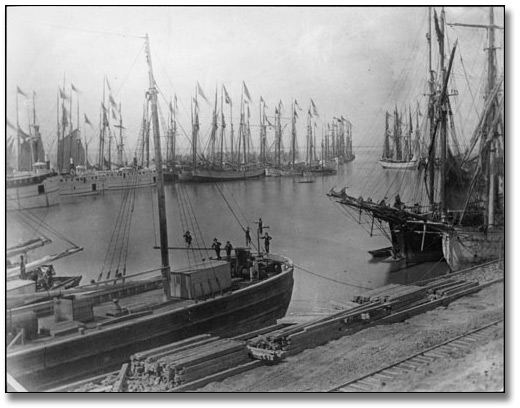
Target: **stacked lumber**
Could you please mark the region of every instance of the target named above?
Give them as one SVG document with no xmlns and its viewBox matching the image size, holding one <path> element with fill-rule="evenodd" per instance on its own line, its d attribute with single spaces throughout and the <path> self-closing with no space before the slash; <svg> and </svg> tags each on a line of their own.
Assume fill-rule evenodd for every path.
<svg viewBox="0 0 520 408">
<path fill-rule="evenodd" d="M 297 354 L 306 349 L 315 347 L 357 331 L 367 324 L 389 314 L 388 304 L 374 303 L 361 306 L 298 325 L 294 325 L 269 333 L 252 338 L 248 342 L 248 347 L 254 358 L 275 362 L 287 356 Z"/>
<path fill-rule="evenodd" d="M 210 382 L 220 380 L 258 366 L 259 361 L 253 361 L 250 357 L 246 342 L 234 339 L 223 339 L 207 334 L 203 334 L 180 341 L 137 353 L 131 356 L 129 363 L 125 363 L 118 371 L 81 381 L 52 390 L 54 392 L 172 392 L 199 388 Z"/>
<path fill-rule="evenodd" d="M 453 279 L 446 279 L 421 286 L 391 284 L 354 296 L 353 301 L 360 305 L 348 310 L 344 310 L 329 316 L 300 324 L 296 324 L 248 339 L 248 347 L 253 358 L 275 363 L 287 356 L 295 355 L 306 349 L 313 348 L 365 328 L 369 324 L 385 323 L 392 314 L 398 315 L 407 310 L 421 310 L 419 306 L 428 304 L 437 299 L 451 296 L 465 291 L 479 284 L 475 282 L 469 282 Z"/>
<path fill-rule="evenodd" d="M 176 388 L 218 373 L 232 369 L 250 362 L 249 353 L 245 342 L 232 339 L 222 339 L 208 335 L 200 335 L 189 339 L 133 355 L 131 359 L 130 371 L 133 376 L 127 380 L 127 392 L 172 391 Z"/>
</svg>

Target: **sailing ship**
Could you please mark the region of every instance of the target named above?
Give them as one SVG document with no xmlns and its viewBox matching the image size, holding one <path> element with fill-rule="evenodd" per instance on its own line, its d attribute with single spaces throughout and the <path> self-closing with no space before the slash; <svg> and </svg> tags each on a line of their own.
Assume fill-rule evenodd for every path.
<svg viewBox="0 0 520 408">
<path fill-rule="evenodd" d="M 231 154 L 231 163 L 226 163 L 224 159 L 224 152 L 225 130 L 226 126 L 224 114 L 224 98 L 230 106 L 230 124 L 232 121 L 232 102 L 223 85 L 221 92 L 220 151 L 217 158 L 217 152 L 216 147 L 218 128 L 217 93 L 215 91 L 215 100 L 209 147 L 210 151 L 208 157 L 198 165 L 194 164 L 191 180 L 198 182 L 212 182 L 238 180 L 257 178 L 264 176 L 265 172 L 264 167 L 257 163 L 250 163 L 251 152 L 250 107 L 251 97 L 245 84 L 243 82 L 241 102 L 240 121 L 238 137 L 238 156 L 237 161 Z M 198 124 L 198 105 L 195 104 L 194 111 L 196 123 Z M 193 132 L 193 137 L 197 138 L 197 132 Z M 193 148 L 196 149 L 197 143 L 193 142 Z M 198 92 L 201 93 L 200 85 L 198 85 Z M 233 144 L 233 137 L 231 137 L 231 144 Z"/>
<path fill-rule="evenodd" d="M 71 86 L 70 95 L 66 95 L 65 88 L 59 90 L 57 98 L 57 165 L 59 177 L 60 196 L 64 198 L 102 194 L 106 188 L 106 179 L 104 175 L 98 174 L 94 171 L 93 166 L 88 162 L 87 145 L 86 138 L 84 146 L 81 139 L 79 109 L 79 98 L 77 98 L 77 122 L 75 128 L 72 119 L 73 93 L 79 93 L 72 83 Z M 85 123 L 90 125 L 90 122 L 85 114 Z M 67 112 L 66 101 L 69 101 L 69 109 Z M 61 109 L 62 113 L 61 122 L 59 113 Z M 83 133 L 86 135 L 85 128 Z"/>
<path fill-rule="evenodd" d="M 334 161 L 338 164 L 342 164 L 346 163 L 355 159 L 355 154 L 353 154 L 352 143 L 352 123 L 348 120 L 341 116 L 338 118 L 334 118 L 333 126 L 336 130 L 337 136 L 337 146 L 335 150 L 337 150 L 337 154 L 334 155 Z"/>
<path fill-rule="evenodd" d="M 303 176 L 305 165 L 305 163 L 296 162 L 298 154 L 297 150 L 297 141 L 296 122 L 298 115 L 296 109 L 300 109 L 296 98 L 291 105 L 291 145 L 288 162 L 282 161 L 282 156 L 283 152 L 282 147 L 282 137 L 283 131 L 281 124 L 281 117 L 282 105 L 281 100 L 275 112 L 275 127 L 276 131 L 275 150 L 275 165 L 266 169 L 266 175 L 273 177 L 292 177 Z"/>
<path fill-rule="evenodd" d="M 8 143 L 6 157 L 8 162 L 6 168 L 6 207 L 7 211 L 29 209 L 52 206 L 59 203 L 59 183 L 58 178 L 50 168 L 50 163 L 46 158 L 39 125 L 37 124 L 35 103 L 36 95 L 34 91 L 32 96 L 33 108 L 32 121 L 29 117 L 29 133 L 21 129 L 18 110 L 18 100 L 21 94 L 25 99 L 25 103 L 30 100 L 21 89 L 17 87 L 16 100 L 16 126 L 9 125 L 16 131 L 16 138 Z"/>
<path fill-rule="evenodd" d="M 177 121 L 176 117 L 177 111 L 177 98 L 175 95 L 174 104 L 170 100 L 169 107 L 169 116 L 168 127 L 166 137 L 166 158 L 163 171 L 163 178 L 166 183 L 174 182 L 179 180 L 180 168 L 177 162 L 176 154 L 177 126 Z"/>
<path fill-rule="evenodd" d="M 503 116 L 503 75 L 497 75 L 494 31 L 500 28 L 493 23 L 493 11 L 491 7 L 490 14 L 490 24 L 469 26 L 488 29 L 488 81 L 485 104 L 471 141 L 471 147 L 464 157 L 458 152 L 451 115 L 452 110 L 448 90 L 457 42 L 453 47 L 446 67 L 444 54 L 445 34 L 445 14 L 443 9 L 440 18 L 434 13 L 435 30 L 439 45 L 439 63 L 442 71 L 437 84 L 430 60 L 428 125 L 430 137 L 426 167 L 422 171 L 428 201 L 426 205 L 418 203 L 406 206 L 397 195 L 393 208 L 389 206 L 385 198 L 378 203 L 346 194 L 346 190 L 329 192 L 329 196 L 346 206 L 368 215 L 372 223 L 382 228 L 383 223 L 388 223 L 393 257 L 404 259 L 406 263 L 446 260 L 451 269 L 455 271 L 471 264 L 477 264 L 503 257 L 504 219 L 504 160 L 503 149 L 504 143 Z M 430 8 L 430 32 L 426 37 L 431 48 L 431 12 Z M 477 156 L 473 151 L 476 145 L 480 145 Z M 453 142 L 448 145 L 448 135 Z"/>
<path fill-rule="evenodd" d="M 464 205 L 460 211 L 448 213 L 447 224 L 442 234 L 444 256 L 451 269 L 455 270 L 503 258 L 505 254 L 505 209 L 504 198 L 505 156 L 504 152 L 505 140 L 504 117 L 504 74 L 499 72 L 499 60 L 497 59 L 496 32 L 504 28 L 495 24 L 493 7 L 489 7 L 489 21 L 488 25 L 452 23 L 453 25 L 487 30 L 488 44 L 486 49 L 487 73 L 484 108 L 471 139 L 470 148 L 465 155 L 461 165 L 472 175 L 470 186 L 464 201 Z"/>
<path fill-rule="evenodd" d="M 101 105 L 101 126 L 99 136 L 99 154 L 96 175 L 105 178 L 105 190 L 122 190 L 155 185 L 157 180 L 157 170 L 151 166 L 150 153 L 150 120 L 148 116 L 149 106 L 148 100 L 145 104 L 142 126 L 138 141 L 138 147 L 131 164 L 126 160 L 124 146 L 122 110 L 121 104 L 116 102 L 107 78 L 104 78 L 103 87 L 103 101 Z M 116 160 L 112 160 L 112 154 L 114 141 L 115 142 L 117 155 Z M 108 90 L 108 103 L 105 97 Z"/>
<path fill-rule="evenodd" d="M 402 124 L 402 115 L 400 115 L 396 106 L 393 117 L 393 132 L 390 131 L 390 119 L 391 115 L 387 112 L 385 114 L 385 130 L 384 145 L 382 157 L 379 162 L 382 167 L 386 169 L 404 170 L 405 169 L 416 169 L 419 161 L 419 139 L 412 140 L 413 130 L 413 125 L 411 119 L 408 125 L 409 131 L 403 136 Z"/>
<path fill-rule="evenodd" d="M 318 158 L 316 152 L 316 131 L 317 125 L 314 120 L 313 122 L 314 116 L 319 116 L 315 104 L 311 98 L 308 111 L 306 145 L 306 157 L 304 174 L 310 173 L 314 175 L 318 174 L 322 175 L 337 174 L 336 166 L 337 167 L 336 163 L 329 164 L 324 160 L 323 151 L 323 140 L 322 143 L 322 156 L 320 161 Z"/>
<path fill-rule="evenodd" d="M 332 132 L 329 136 L 330 125 L 328 125 L 328 131 L 325 135 L 322 128 L 321 154 L 321 158 L 312 160 L 306 169 L 306 173 L 325 175 L 332 175 L 337 174 L 338 164 L 344 164 L 345 155 L 342 154 L 336 155 L 340 152 L 346 153 L 345 149 L 340 149 L 339 146 L 346 146 L 344 137 L 343 140 L 343 144 L 340 143 L 340 138 L 335 139 L 335 126 L 333 121 Z M 308 129 L 308 133 L 309 135 L 308 140 L 314 150 L 316 145 L 316 139 L 315 134 L 316 126 L 314 126 L 314 136 L 313 134 L 311 124 L 309 119 Z M 310 157 L 316 157 L 315 151 L 309 150 Z M 332 143 L 333 149 L 331 149 L 329 143 L 332 138 Z M 309 110 L 309 118 L 310 120 L 311 111 Z"/>
<path fill-rule="evenodd" d="M 212 260 L 178 271 L 170 271 L 167 223 L 157 103 L 157 90 L 153 72 L 148 35 L 145 48 L 149 72 L 149 89 L 147 94 L 150 99 L 157 175 L 157 199 L 159 223 L 161 267 L 153 271 L 147 271 L 130 276 L 116 273 L 115 277 L 64 291 L 26 296 L 25 301 L 34 300 L 39 302 L 20 308 L 8 309 L 7 333 L 16 336 L 23 332 L 25 337 L 22 343 L 10 339 L 7 355 L 7 370 L 16 380 L 34 390 L 41 390 L 51 385 L 109 370 L 127 360 L 133 353 L 203 333 L 229 337 L 273 324 L 286 313 L 291 298 L 293 286 L 293 265 L 291 260 L 282 256 L 258 253 L 253 260 L 249 248 L 236 248 L 236 255 L 230 261 Z"/>
</svg>

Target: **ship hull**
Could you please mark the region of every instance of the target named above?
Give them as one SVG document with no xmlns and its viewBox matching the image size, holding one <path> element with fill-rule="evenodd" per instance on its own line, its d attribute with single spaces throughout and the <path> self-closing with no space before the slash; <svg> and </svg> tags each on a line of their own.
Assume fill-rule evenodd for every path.
<svg viewBox="0 0 520 408">
<path fill-rule="evenodd" d="M 346 156 L 340 156 L 335 158 L 334 160 L 337 165 L 341 165 L 354 160 L 355 159 L 355 155 L 353 154 Z"/>
<path fill-rule="evenodd" d="M 22 383 L 30 385 L 32 389 L 42 390 L 54 385 L 80 378 L 108 371 L 129 360 L 130 356 L 134 353 L 203 333 L 207 333 L 219 336 L 231 337 L 273 324 L 285 315 L 291 299 L 293 286 L 293 268 L 291 265 L 287 270 L 251 286 L 187 306 L 169 309 L 159 309 L 150 315 L 110 326 L 82 335 L 78 334 L 71 338 L 61 341 L 13 352 L 7 356 L 7 364 L 10 374 Z"/>
<path fill-rule="evenodd" d="M 98 172 L 99 176 L 104 176 L 105 180 L 106 190 L 121 190 L 131 188 L 135 188 L 155 185 L 157 180 L 157 175 L 155 170 L 149 169 L 121 169 L 119 170 L 106 171 Z"/>
<path fill-rule="evenodd" d="M 69 175 L 64 175 L 60 176 L 59 190 L 60 197 L 69 197 L 84 196 L 102 194 L 106 188 L 106 179 L 104 176 L 93 174 L 84 174 L 75 176 Z"/>
<path fill-rule="evenodd" d="M 202 182 L 225 181 L 241 180 L 248 179 L 257 178 L 261 177 L 265 175 L 265 170 L 262 168 L 254 168 L 256 169 L 240 170 L 232 170 L 210 169 L 195 169 L 192 173 L 192 181 Z"/>
<path fill-rule="evenodd" d="M 379 162 L 382 167 L 386 169 L 393 169 L 397 170 L 404 169 L 416 169 L 418 164 L 418 160 L 414 160 L 406 162 L 400 162 L 392 161 L 380 160 Z"/>
<path fill-rule="evenodd" d="M 453 272 L 476 265 L 503 258 L 505 250 L 504 243 L 504 229 L 500 228 L 485 232 L 478 231 L 461 228 L 443 234 L 443 252 L 447 262 Z"/>
<path fill-rule="evenodd" d="M 13 210 L 20 210 L 52 206 L 59 204 L 59 178 L 55 176 L 39 175 L 16 178 L 6 180 L 6 208 L 8 211 Z"/>
<path fill-rule="evenodd" d="M 175 182 L 179 180 L 179 174 L 181 174 L 177 171 L 164 171 L 163 174 L 164 182 L 167 183 L 171 183 Z"/>
<path fill-rule="evenodd" d="M 266 169 L 266 176 L 271 177 L 296 177 L 303 176 L 303 170 L 301 169 L 285 169 L 273 168 L 270 168 Z"/>
<path fill-rule="evenodd" d="M 323 167 L 324 168 L 319 167 L 317 168 L 311 168 L 306 170 L 305 173 L 308 173 L 322 175 L 333 175 L 337 174 L 337 170 L 335 168 L 331 168 Z"/>
<path fill-rule="evenodd" d="M 390 224 L 393 248 L 399 248 L 399 253 L 409 263 L 437 262 L 443 260 L 442 235 L 437 231 L 432 230 L 427 224 L 417 223 L 413 224 L 409 223 L 405 226 L 399 227 Z"/>
</svg>

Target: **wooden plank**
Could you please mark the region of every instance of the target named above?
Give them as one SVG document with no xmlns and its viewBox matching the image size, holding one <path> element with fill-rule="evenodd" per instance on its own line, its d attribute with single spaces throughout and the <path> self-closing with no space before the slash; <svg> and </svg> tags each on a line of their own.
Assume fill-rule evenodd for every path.
<svg viewBox="0 0 520 408">
<path fill-rule="evenodd" d="M 234 340 L 242 341 L 245 340 L 249 340 L 255 337 L 273 332 L 282 329 L 283 329 L 288 326 L 287 325 L 286 323 L 280 323 L 273 325 L 260 329 L 251 332 L 238 336 L 233 337 Z"/>
<path fill-rule="evenodd" d="M 155 362 L 162 359 L 169 358 L 175 358 L 175 356 L 182 353 L 186 353 L 186 351 L 194 349 L 195 347 L 199 347 L 206 344 L 211 344 L 218 340 L 211 338 L 199 341 L 196 343 L 188 344 L 184 346 L 173 349 L 167 349 L 161 352 L 150 355 L 144 359 L 139 359 L 131 360 L 136 362 L 139 361 L 149 363 Z"/>
<path fill-rule="evenodd" d="M 196 343 L 202 340 L 205 340 L 211 338 L 215 340 L 219 339 L 218 337 L 214 337 L 209 334 L 204 334 L 192 337 L 176 342 L 172 343 L 134 354 L 132 357 L 134 357 L 137 359 L 144 359 L 157 353 L 163 352 L 172 349 L 172 350 L 178 347 L 185 346 Z"/>
<path fill-rule="evenodd" d="M 245 342 L 237 342 L 230 339 L 221 339 L 214 342 L 210 342 L 206 344 L 198 345 L 196 344 L 188 348 L 181 353 L 174 353 L 164 356 L 161 360 L 162 363 L 169 364 L 178 363 L 185 360 L 189 360 L 197 357 L 210 355 L 215 353 L 218 351 L 227 350 L 238 345 L 245 348 Z M 229 350 L 230 352 L 234 350 Z"/>
<path fill-rule="evenodd" d="M 169 365 L 174 367 L 176 369 L 181 369 L 193 365 L 197 364 L 203 361 L 208 359 L 208 355 L 214 358 L 229 354 L 237 350 L 245 349 L 245 343 L 240 344 L 231 344 L 227 347 L 216 347 L 211 350 L 204 350 L 188 356 L 169 362 Z"/>
<path fill-rule="evenodd" d="M 122 366 L 115 383 L 112 388 L 111 392 L 123 392 L 123 388 L 125 383 L 126 377 L 129 371 L 130 367 L 128 363 L 126 363 L 122 365 Z"/>
<path fill-rule="evenodd" d="M 210 376 L 205 377 L 201 379 L 187 383 L 168 391 L 169 392 L 181 392 L 198 389 L 212 382 L 221 381 L 226 378 L 231 376 L 236 375 L 249 370 L 263 365 L 262 361 L 257 360 L 250 362 Z"/>
<path fill-rule="evenodd" d="M 99 384 L 103 381 L 108 379 L 112 376 L 117 375 L 119 371 L 111 372 L 75 382 L 45 391 L 51 393 L 67 392 L 72 391 L 86 385 L 90 383 L 94 384 L 99 383 Z"/>
<path fill-rule="evenodd" d="M 243 349 L 236 352 L 217 357 L 202 361 L 196 364 L 184 367 L 178 371 L 181 374 L 197 373 L 198 371 L 205 370 L 212 367 L 217 366 L 225 366 L 230 361 L 244 359 L 250 359 L 249 354 L 247 349 Z M 224 368 L 231 368 L 231 364 Z"/>
<path fill-rule="evenodd" d="M 247 354 L 243 355 L 238 355 L 229 358 L 221 359 L 210 365 L 201 366 L 196 368 L 195 366 L 189 368 L 185 373 L 180 375 L 179 378 L 183 383 L 194 381 L 211 375 L 231 369 L 238 366 L 242 365 L 251 361 Z"/>
</svg>

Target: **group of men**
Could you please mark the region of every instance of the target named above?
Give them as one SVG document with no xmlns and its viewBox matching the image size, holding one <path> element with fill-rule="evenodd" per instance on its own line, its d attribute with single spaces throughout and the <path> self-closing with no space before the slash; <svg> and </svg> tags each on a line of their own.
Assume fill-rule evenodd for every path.
<svg viewBox="0 0 520 408">
<path fill-rule="evenodd" d="M 263 239 L 265 252 L 269 254 L 270 242 L 272 238 L 266 231 L 264 236 L 262 236 L 263 230 L 264 228 L 263 223 L 261 218 L 259 218 L 258 224 L 259 238 Z M 222 245 L 217 238 L 214 238 L 211 248 L 214 249 L 218 260 L 222 259 L 220 255 Z M 226 258 L 228 261 L 231 259 L 231 255 L 233 247 L 229 239 L 224 247 L 226 254 Z M 192 237 L 190 231 L 185 231 L 187 232 L 183 235 L 187 248 L 191 248 L 192 241 Z M 250 247 L 252 243 L 250 232 L 250 228 L 249 226 L 243 231 L 245 232 L 246 246 Z"/>
</svg>

